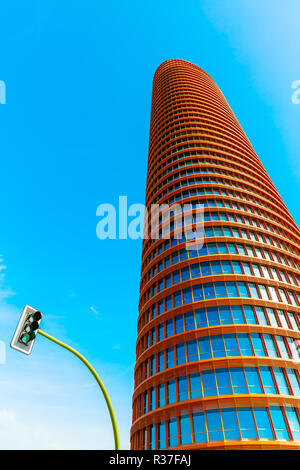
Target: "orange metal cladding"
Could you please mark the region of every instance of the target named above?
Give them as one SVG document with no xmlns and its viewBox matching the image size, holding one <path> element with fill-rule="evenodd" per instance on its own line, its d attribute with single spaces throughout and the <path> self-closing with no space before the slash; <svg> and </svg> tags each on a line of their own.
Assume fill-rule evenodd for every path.
<svg viewBox="0 0 300 470">
<path fill-rule="evenodd" d="M 145 239 L 143 245 L 133 407 L 133 422 L 131 430 L 131 449 L 187 448 L 208 449 L 300 449 L 299 404 L 299 355 L 296 342 L 300 337 L 300 287 L 299 252 L 300 232 L 219 88 L 207 73 L 189 62 L 175 59 L 162 63 L 154 75 L 146 197 L 146 206 L 150 213 L 151 204 L 200 202 L 205 205 L 205 242 L 208 251 L 186 254 L 184 241 L 177 244 L 163 239 Z M 203 298 L 196 297 L 196 286 L 202 285 Z M 201 350 L 204 343 L 212 349 L 208 352 Z M 180 281 L 173 282 L 176 273 Z"/>
</svg>

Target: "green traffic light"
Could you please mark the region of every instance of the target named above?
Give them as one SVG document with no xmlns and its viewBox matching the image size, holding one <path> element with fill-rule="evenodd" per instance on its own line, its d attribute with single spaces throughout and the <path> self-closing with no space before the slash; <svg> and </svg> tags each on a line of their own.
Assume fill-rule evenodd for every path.
<svg viewBox="0 0 300 470">
<path fill-rule="evenodd" d="M 29 332 L 21 336 L 19 341 L 25 345 L 26 345 L 31 341 L 36 338 L 36 334 L 32 331 Z"/>
</svg>

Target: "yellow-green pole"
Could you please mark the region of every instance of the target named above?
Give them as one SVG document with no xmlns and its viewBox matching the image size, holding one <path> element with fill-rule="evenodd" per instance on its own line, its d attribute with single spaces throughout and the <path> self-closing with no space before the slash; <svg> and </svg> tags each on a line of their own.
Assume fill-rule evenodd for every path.
<svg viewBox="0 0 300 470">
<path fill-rule="evenodd" d="M 85 364 L 92 374 L 96 380 L 104 396 L 109 412 L 112 424 L 114 436 L 115 446 L 115 450 L 120 450 L 120 442 L 118 428 L 113 408 L 108 394 L 105 388 L 103 383 L 95 370 L 90 363 L 86 360 L 84 356 L 78 352 L 78 351 L 57 339 L 50 335 L 39 329 L 38 332 L 41 335 L 71 352 L 81 360 Z"/>
</svg>

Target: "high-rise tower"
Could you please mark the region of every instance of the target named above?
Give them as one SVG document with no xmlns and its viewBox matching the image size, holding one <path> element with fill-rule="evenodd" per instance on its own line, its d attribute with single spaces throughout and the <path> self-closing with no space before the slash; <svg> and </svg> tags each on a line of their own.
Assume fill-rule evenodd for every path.
<svg viewBox="0 0 300 470">
<path fill-rule="evenodd" d="M 300 336 L 300 232 L 219 88 L 207 73 L 189 62 L 175 59 L 161 64 L 154 75 L 146 197 L 148 211 L 153 203 L 180 204 L 201 202 L 204 206 L 205 244 L 199 249 L 187 250 L 185 241 L 173 237 L 175 223 L 171 224 L 171 239 L 144 240 L 142 259 L 134 392 L 131 449 L 197 448 L 202 449 L 300 448 L 299 405 L 300 401 L 298 340 Z"/>
</svg>

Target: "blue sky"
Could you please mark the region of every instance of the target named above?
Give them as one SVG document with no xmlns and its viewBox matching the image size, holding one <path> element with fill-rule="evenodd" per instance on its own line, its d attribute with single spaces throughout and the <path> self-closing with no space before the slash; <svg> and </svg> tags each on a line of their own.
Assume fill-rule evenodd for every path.
<svg viewBox="0 0 300 470">
<path fill-rule="evenodd" d="M 299 226 L 300 150 L 299 131 L 300 105 L 291 104 L 292 82 L 300 79 L 299 52 L 300 34 L 299 25 L 300 5 L 297 0 L 219 0 L 185 1 L 173 0 L 90 2 L 46 0 L 21 2 L 15 0 L 1 5 L 0 56 L 0 80 L 5 81 L 7 90 L 6 105 L 0 105 L 1 170 L 0 229 L 0 339 L 8 344 L 6 365 L 0 365 L 0 448 L 113 448 L 113 439 L 105 404 L 90 374 L 67 352 L 39 337 L 36 342 L 32 356 L 27 357 L 10 350 L 8 345 L 22 307 L 28 303 L 44 311 L 43 329 L 78 348 L 97 368 L 111 396 L 119 422 L 122 446 L 128 449 L 131 413 L 141 250 L 141 241 L 123 240 L 100 241 L 96 236 L 96 207 L 103 203 L 117 204 L 119 195 L 128 195 L 128 204 L 144 202 L 152 80 L 154 72 L 162 61 L 172 58 L 180 58 L 193 62 L 208 72 L 219 85 L 293 216 Z"/>
</svg>

